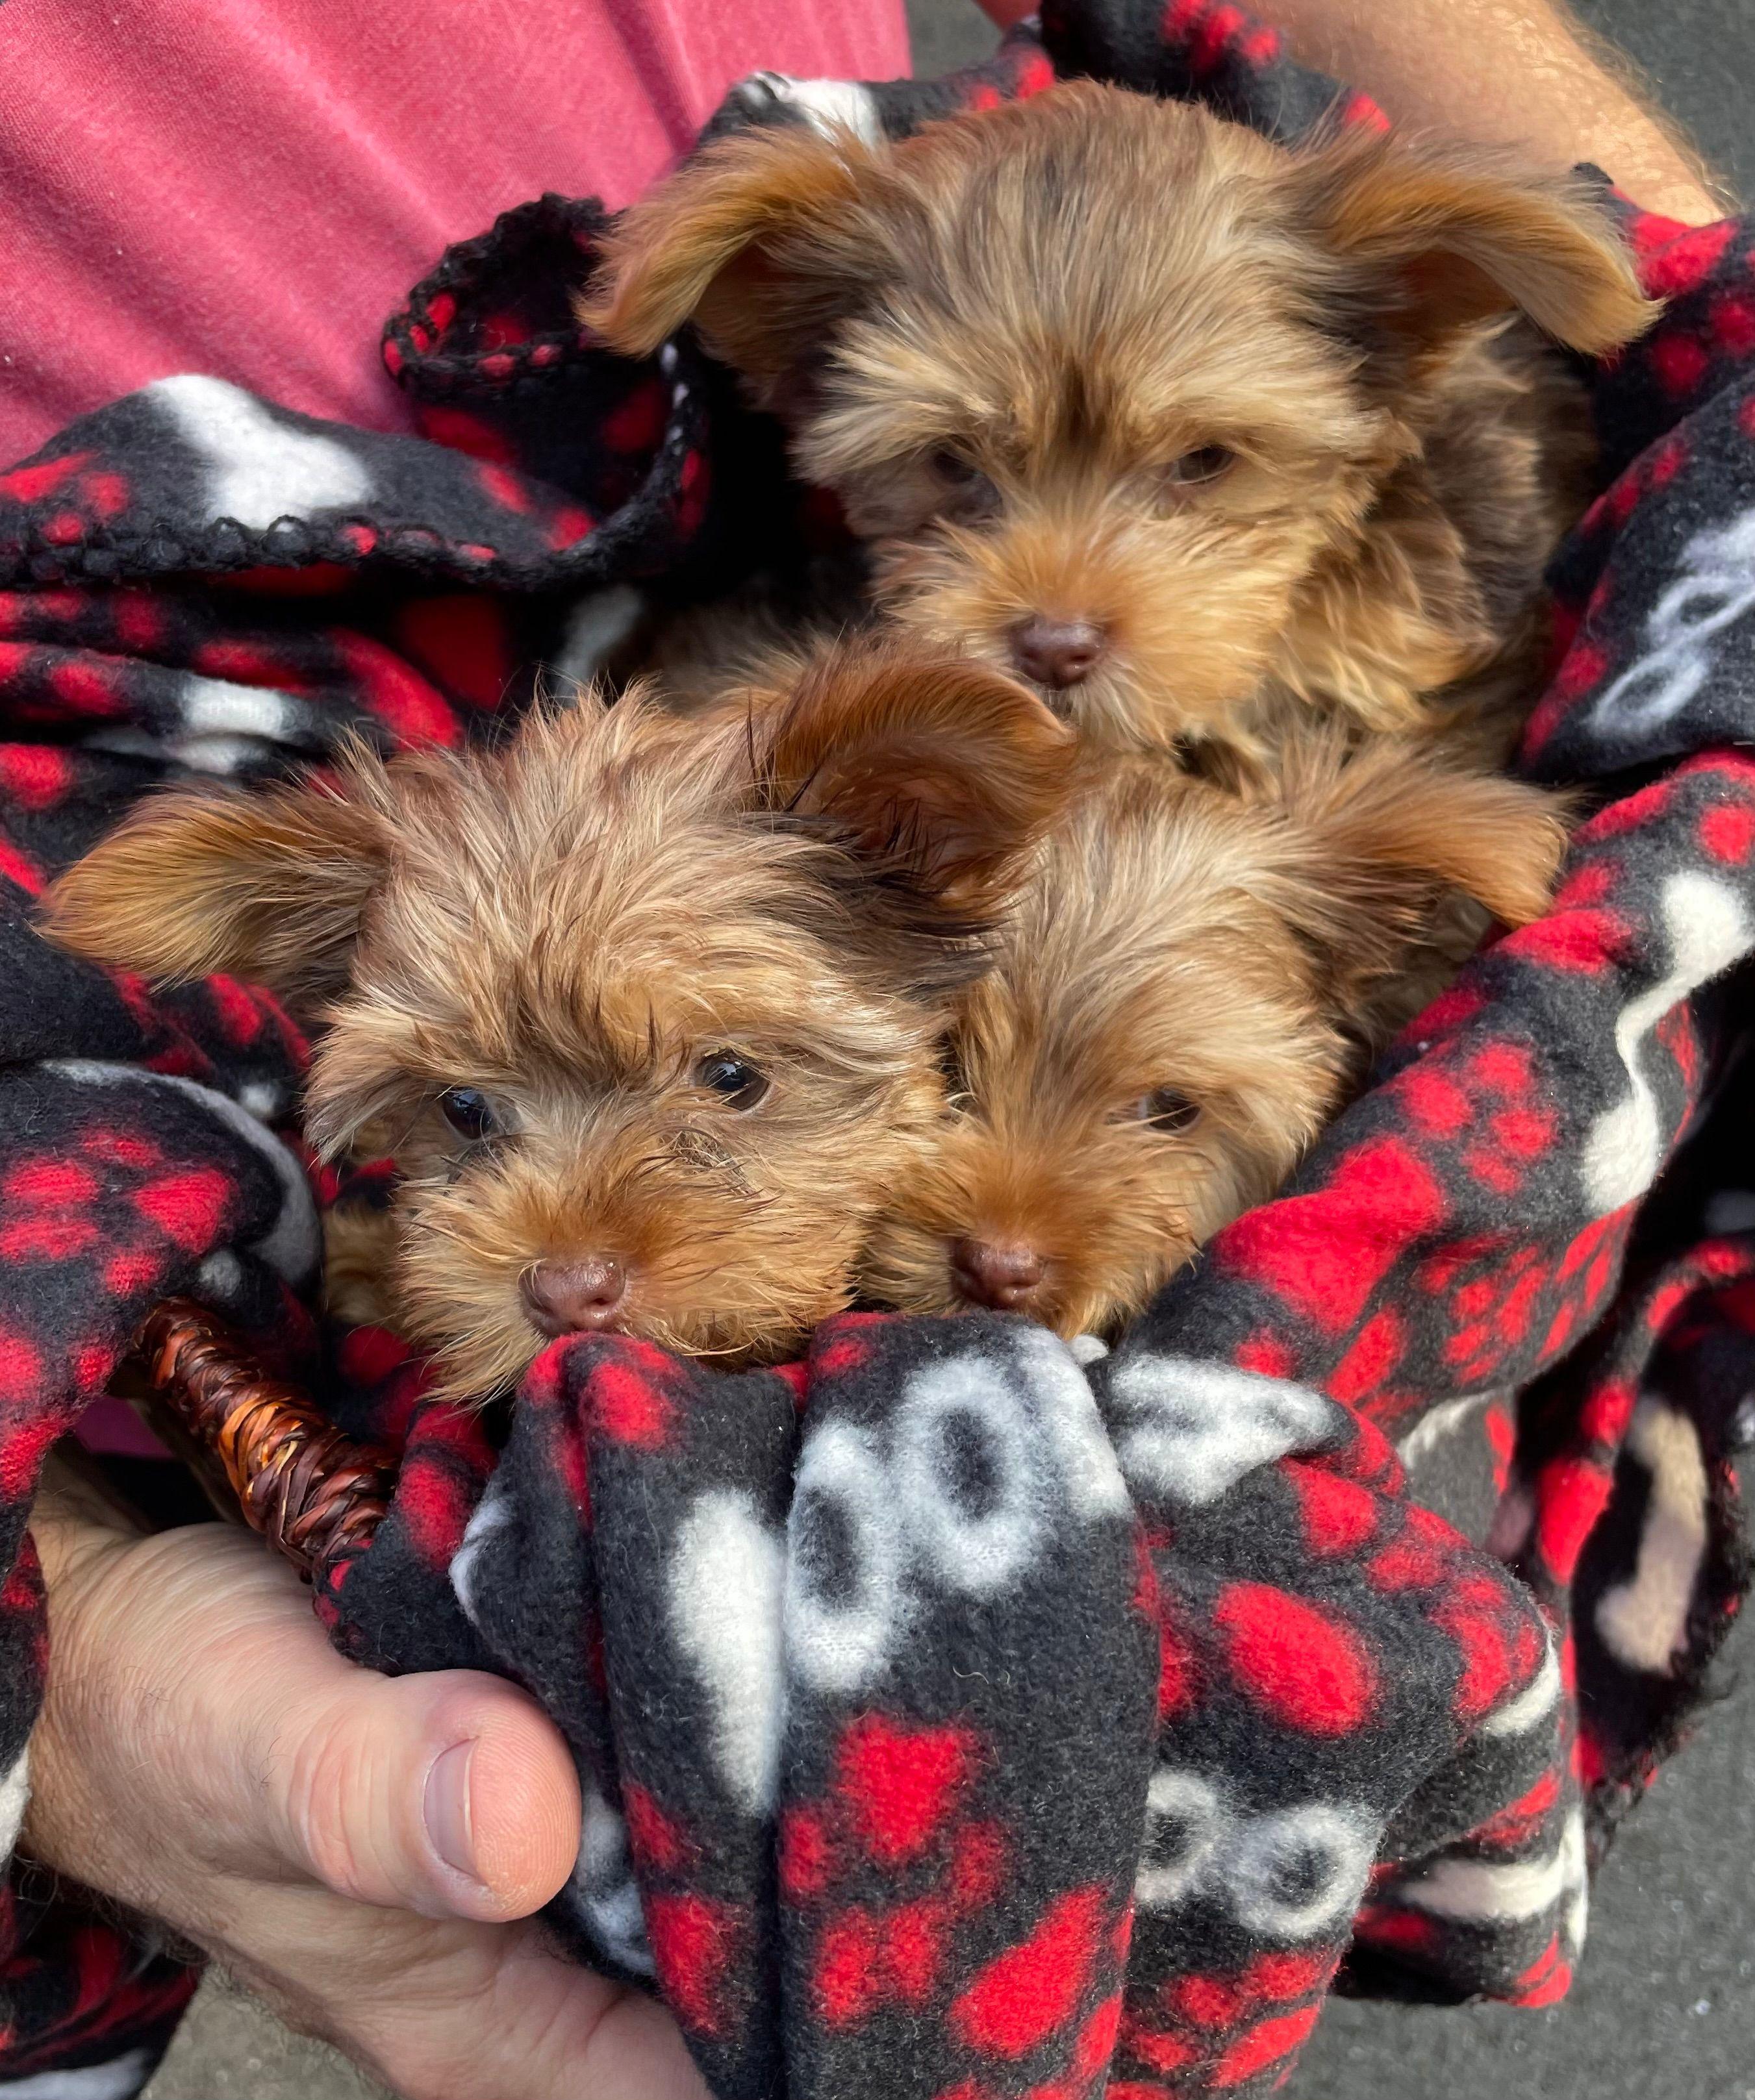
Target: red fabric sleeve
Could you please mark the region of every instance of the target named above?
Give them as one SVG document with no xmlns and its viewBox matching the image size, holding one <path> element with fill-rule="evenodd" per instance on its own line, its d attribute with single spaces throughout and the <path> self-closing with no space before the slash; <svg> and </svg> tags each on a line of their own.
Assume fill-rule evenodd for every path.
<svg viewBox="0 0 1755 2100">
<path fill-rule="evenodd" d="M 734 81 L 758 67 L 807 76 L 880 79 L 907 73 L 908 46 L 900 0 L 438 0 L 392 9 L 362 0 L 19 0 L 0 13 L 0 468 L 29 454 L 69 419 L 151 380 L 187 370 L 218 374 L 298 409 L 374 428 L 404 426 L 402 404 L 377 362 L 382 320 L 447 243 L 484 231 L 497 213 L 548 189 L 625 204 L 683 152 Z"/>
</svg>

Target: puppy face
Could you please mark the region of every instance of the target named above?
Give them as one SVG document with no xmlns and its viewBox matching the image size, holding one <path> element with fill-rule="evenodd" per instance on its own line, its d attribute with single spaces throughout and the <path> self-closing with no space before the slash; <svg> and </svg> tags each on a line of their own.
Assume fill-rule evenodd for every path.
<svg viewBox="0 0 1755 2100">
<path fill-rule="evenodd" d="M 55 936 L 82 952 L 166 976 L 228 968 L 273 982 L 321 1019 L 307 1106 L 308 1131 L 325 1152 L 360 1145 L 397 1160 L 390 1300 L 405 1332 L 437 1352 L 449 1391 L 479 1396 L 513 1378 L 553 1334 L 608 1327 L 735 1363 L 777 1354 L 846 1299 L 855 1256 L 882 1194 L 916 1155 L 943 1096 L 935 1057 L 945 991 L 982 966 L 979 933 L 1001 896 L 1003 874 L 1060 801 L 1066 735 L 1024 690 L 981 669 L 891 654 L 825 657 L 745 719 L 683 726 L 639 697 L 533 721 L 498 754 L 350 757 L 338 784 L 223 797 L 177 796 L 144 812 L 62 880 L 48 907 Z"/>
<path fill-rule="evenodd" d="M 838 492 L 854 530 L 873 543 L 880 602 L 898 619 L 1010 666 L 1092 737 L 1122 748 L 1248 740 L 1247 706 L 1270 676 L 1298 687 L 1335 660 L 1392 659 L 1340 679 L 1339 701 L 1390 726 L 1390 692 L 1457 677 L 1492 640 L 1455 574 L 1457 548 L 1412 495 L 1396 510 L 1393 554 L 1366 544 L 1379 496 L 1419 451 L 1433 387 L 1486 323 L 1520 310 L 1568 346 L 1602 350 L 1642 326 L 1648 311 L 1606 229 L 1563 188 L 1443 162 L 1377 139 L 1348 139 L 1296 155 L 1196 109 L 1081 82 L 990 112 L 948 120 L 888 150 L 794 128 L 723 140 L 626 216 L 584 315 L 617 347 L 643 353 L 687 318 L 789 426 L 800 472 Z M 1430 619 L 1417 620 L 1422 570 L 1434 571 Z M 1337 652 L 1332 629 L 1351 620 L 1362 632 Z"/>
<path fill-rule="evenodd" d="M 1151 761 L 1114 763 L 1042 849 L 998 968 L 963 995 L 953 1039 L 953 1104 L 928 1159 L 904 1184 L 874 1239 L 864 1282 L 871 1295 L 912 1311 L 980 1304 L 1024 1312 L 1067 1335 L 1108 1330 L 1140 1309 L 1218 1228 L 1274 1193 L 1343 1099 L 1369 1053 L 1430 990 L 1450 898 L 1459 890 L 1510 922 L 1542 909 L 1564 840 L 1555 805 L 1536 791 L 1506 780 L 1448 774 L 1386 743 L 1343 765 L 1331 748 L 1295 756 L 1274 800 L 1252 805 Z M 1411 1000 L 1397 988 L 1426 973 Z"/>
</svg>

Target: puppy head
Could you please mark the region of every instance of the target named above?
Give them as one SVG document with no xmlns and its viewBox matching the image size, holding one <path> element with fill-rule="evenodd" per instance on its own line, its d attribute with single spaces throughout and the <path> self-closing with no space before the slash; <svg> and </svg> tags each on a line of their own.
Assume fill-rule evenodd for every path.
<svg viewBox="0 0 1755 2100">
<path fill-rule="evenodd" d="M 310 1135 L 328 1153 L 356 1145 L 393 1154 L 401 1171 L 393 1211 L 400 1325 L 437 1353 L 448 1391 L 480 1396 L 514 1378 L 551 1334 L 608 1327 L 733 1362 L 775 1355 L 842 1302 L 865 1225 L 937 1114 L 943 994 L 983 965 L 981 937 L 1014 864 L 1061 803 L 1067 735 L 1023 689 L 984 668 L 890 653 L 824 658 L 762 712 L 702 727 L 676 722 L 641 697 L 533 719 L 499 752 L 348 757 L 337 781 L 254 794 L 176 794 L 142 810 L 60 882 L 46 904 L 51 933 L 81 953 L 167 977 L 224 968 L 270 982 L 321 1024 L 306 1105 Z"/>
<path fill-rule="evenodd" d="M 1294 761 L 1273 800 L 1252 806 L 1156 761 L 1118 761 L 1043 848 L 999 967 L 964 995 L 953 1038 L 953 1104 L 930 1155 L 904 1183 L 873 1242 L 864 1282 L 869 1295 L 912 1311 L 946 1311 L 973 1303 L 1022 1311 L 1068 1335 L 1111 1329 L 1139 1310 L 1222 1224 L 1273 1194 L 1335 1110 L 1393 1022 L 1395 985 L 1431 961 L 1451 895 L 1460 891 L 1505 922 L 1522 922 L 1542 910 L 1563 847 L 1563 827 L 1550 798 L 1510 780 L 1448 774 L 1386 743 L 1344 765 L 1330 748 Z"/>
<path fill-rule="evenodd" d="M 1093 737 L 1136 748 L 1231 736 L 1239 708 L 1277 663 L 1302 599 L 1325 567 L 1349 560 L 1377 490 L 1417 449 L 1425 402 L 1462 347 L 1517 311 L 1571 348 L 1603 351 L 1639 330 L 1650 312 L 1606 223 L 1567 186 L 1380 137 L 1346 138 L 1293 153 L 1197 109 L 1081 82 L 991 112 L 946 120 L 890 148 L 795 127 L 739 135 L 708 149 L 625 217 L 583 314 L 617 348 L 643 352 L 687 319 L 789 426 L 799 470 L 838 491 L 853 528 L 874 543 L 881 597 L 908 624 L 1010 665 Z M 1436 685 L 1470 667 L 1439 660 L 1419 668 Z"/>
</svg>

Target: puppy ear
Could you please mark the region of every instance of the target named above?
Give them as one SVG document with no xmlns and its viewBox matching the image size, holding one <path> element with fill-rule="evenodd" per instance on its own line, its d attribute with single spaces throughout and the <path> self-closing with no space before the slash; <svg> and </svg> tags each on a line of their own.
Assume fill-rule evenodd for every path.
<svg viewBox="0 0 1755 2100">
<path fill-rule="evenodd" d="M 855 646 L 826 651 L 811 662 L 785 699 L 757 717 L 759 796 L 763 807 L 817 820 L 840 834 L 873 876 L 905 892 L 946 921 L 986 922 L 1002 907 L 1023 857 L 1062 812 L 1072 792 L 1076 738 L 1029 690 L 992 668 L 971 660 L 886 646 Z"/>
<path fill-rule="evenodd" d="M 387 866 L 388 834 L 379 814 L 342 790 L 309 783 L 264 790 L 180 791 L 146 802 L 49 889 L 42 902 L 43 929 L 55 942 L 88 959 L 161 980 L 189 980 L 220 971 L 257 981 L 308 1006 L 344 982 L 365 907 Z M 353 784 L 378 762 L 356 755 L 348 763 Z"/>
<path fill-rule="evenodd" d="M 1604 355 L 1645 331 L 1660 309 L 1641 293 L 1630 256 L 1606 210 L 1574 179 L 1545 176 L 1482 151 L 1447 154 L 1377 135 L 1345 137 L 1300 160 L 1297 170 L 1314 232 L 1326 249 L 1370 276 L 1366 318 L 1381 320 L 1419 349 L 1430 349 L 1468 325 L 1517 310 L 1567 349 Z"/>
<path fill-rule="evenodd" d="M 574 302 L 579 319 L 615 351 L 646 356 L 691 319 L 711 352 L 754 381 L 771 382 L 796 367 L 829 324 L 869 282 L 873 235 L 854 209 L 878 157 L 850 132 L 828 138 L 807 125 L 788 124 L 738 132 L 707 147 L 621 215 L 604 243 L 603 264 L 591 286 Z"/>
<path fill-rule="evenodd" d="M 1567 847 L 1568 807 L 1563 798 L 1507 777 L 1457 770 L 1392 741 L 1379 741 L 1347 757 L 1330 743 L 1291 754 L 1276 798 L 1286 821 L 1279 900 L 1296 927 L 1327 959 L 1343 1008 L 1448 933 L 1444 914 L 1459 898 L 1469 900 L 1508 928 L 1527 924 L 1546 911 Z"/>
</svg>

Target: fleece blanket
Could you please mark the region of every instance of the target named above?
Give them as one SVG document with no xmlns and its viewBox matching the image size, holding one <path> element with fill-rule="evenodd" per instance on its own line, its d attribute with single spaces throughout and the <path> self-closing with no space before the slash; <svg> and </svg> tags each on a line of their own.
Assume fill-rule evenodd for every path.
<svg viewBox="0 0 1755 2100">
<path fill-rule="evenodd" d="M 566 313 L 603 221 L 595 204 L 544 197 L 449 254 L 387 330 L 386 363 L 422 407 L 422 439 L 326 427 L 202 376 L 168 380 L 82 419 L 0 483 L 0 1803 L 15 1831 L 46 1652 L 29 1505 L 45 1449 L 99 1394 L 152 1303 L 192 1291 L 404 1454 L 395 1507 L 369 1549 L 318 1573 L 316 1605 L 345 1651 L 386 1670 L 490 1666 L 533 1688 L 576 1748 L 588 1804 L 577 1877 L 552 1908 L 558 1947 L 664 1992 L 715 2093 L 975 2099 L 1262 2091 L 1285 2076 L 1331 1983 L 1545 2004 L 1563 1993 L 1583 1943 L 1589 1869 L 1695 1706 L 1744 1580 L 1734 1456 L 1755 1434 L 1755 1123 L 1740 1106 L 1755 889 L 1755 234 L 1626 215 L 1648 286 L 1671 302 L 1651 338 L 1594 377 L 1603 490 L 1558 561 L 1556 649 L 1522 763 L 1594 798 L 1552 914 L 1492 948 L 1416 1023 L 1280 1199 L 1237 1222 L 1106 1358 L 1007 1319 L 833 1321 L 799 1366 L 728 1379 L 613 1338 L 556 1345 L 530 1373 L 506 1436 L 423 1398 L 422 1367 L 382 1332 L 323 1333 L 310 1313 L 320 1206 L 382 1188 L 309 1169 L 295 1135 L 304 1043 L 270 998 L 223 978 L 166 995 L 59 955 L 33 931 L 31 897 L 138 794 L 170 774 L 273 772 L 360 730 L 384 745 L 475 736 L 529 693 L 535 670 L 626 619 L 636 593 L 696 596 L 807 557 L 816 506 L 783 480 L 776 444 L 687 339 L 633 367 L 597 351 Z M 1273 31 L 1212 0 L 1076 0 L 1013 35 L 992 64 L 937 84 L 745 83 L 717 122 L 852 121 L 883 134 L 1083 73 L 1214 105 L 1282 137 L 1381 113 L 1288 62 Z M 189 1971 L 27 1871 L 0 1900 L 0 2089 L 122 2095 L 144 2081 L 192 1986 Z M 1412 1499 L 1393 1437 L 1416 1455 L 1486 1439 L 1498 1509 L 1479 1546 Z"/>
</svg>

